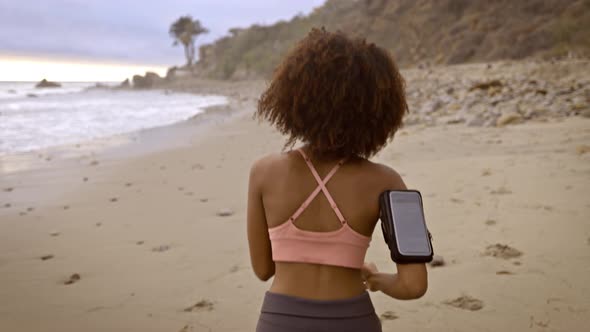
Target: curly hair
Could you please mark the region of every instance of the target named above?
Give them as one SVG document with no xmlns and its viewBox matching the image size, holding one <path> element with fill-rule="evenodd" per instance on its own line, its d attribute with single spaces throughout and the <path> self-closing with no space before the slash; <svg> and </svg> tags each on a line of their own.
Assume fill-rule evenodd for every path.
<svg viewBox="0 0 590 332">
<path fill-rule="evenodd" d="M 350 38 L 340 31 L 333 33 L 315 28 L 295 46 L 277 68 L 269 85 L 260 98 L 255 116 L 259 119 L 266 119 L 288 138 L 284 148 L 292 147 L 298 139 L 309 146 L 312 154 L 324 158 L 346 158 L 354 156 L 369 158 L 383 148 L 401 126 L 403 117 L 408 111 L 405 95 L 405 84 L 392 58 L 386 50 L 364 40 Z"/>
</svg>

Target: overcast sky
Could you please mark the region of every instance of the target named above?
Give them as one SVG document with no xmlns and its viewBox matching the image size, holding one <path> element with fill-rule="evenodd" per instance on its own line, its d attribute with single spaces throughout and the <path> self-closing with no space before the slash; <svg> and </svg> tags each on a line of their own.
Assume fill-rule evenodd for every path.
<svg viewBox="0 0 590 332">
<path fill-rule="evenodd" d="M 40 57 L 77 58 L 94 61 L 106 61 L 164 65 L 184 64 L 183 53 L 181 47 L 172 47 L 172 40 L 168 34 L 169 25 L 181 15 L 190 14 L 210 30 L 210 34 L 198 37 L 197 43 L 210 42 L 227 33 L 228 29 L 234 27 L 247 27 L 254 23 L 271 24 L 282 19 L 289 19 L 299 13 L 308 13 L 314 8 L 322 4 L 325 0 L 0 0 L 0 55 L 22 55 Z"/>
</svg>

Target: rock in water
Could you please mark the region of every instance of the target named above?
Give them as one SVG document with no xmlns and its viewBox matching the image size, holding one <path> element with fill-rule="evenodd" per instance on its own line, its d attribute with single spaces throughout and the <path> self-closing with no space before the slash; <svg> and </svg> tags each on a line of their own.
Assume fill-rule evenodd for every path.
<svg viewBox="0 0 590 332">
<path fill-rule="evenodd" d="M 153 72 L 146 72 L 145 76 L 138 75 L 134 75 L 132 79 L 134 88 L 140 88 L 138 89 L 147 88 L 151 88 L 155 86 L 156 84 L 161 83 L 164 79 L 162 78 L 157 74 Z"/>
<path fill-rule="evenodd" d="M 128 78 L 124 80 L 119 86 L 121 88 L 130 88 L 131 86 L 131 84 Z"/>
<path fill-rule="evenodd" d="M 61 84 L 56 82 L 49 81 L 45 79 L 44 79 L 37 83 L 35 87 L 38 88 L 57 88 L 61 87 Z"/>
</svg>

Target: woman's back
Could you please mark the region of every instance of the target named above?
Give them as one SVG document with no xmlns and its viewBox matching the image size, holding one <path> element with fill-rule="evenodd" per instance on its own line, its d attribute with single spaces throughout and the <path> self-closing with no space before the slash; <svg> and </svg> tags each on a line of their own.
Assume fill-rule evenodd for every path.
<svg viewBox="0 0 590 332">
<path fill-rule="evenodd" d="M 325 186 L 331 195 L 352 231 L 366 237 L 371 237 L 379 215 L 378 196 L 384 189 L 392 187 L 391 170 L 360 158 L 356 158 L 343 163 Z M 268 228 L 272 229 L 287 223 L 293 214 L 319 185 L 301 155 L 294 151 L 265 157 L 265 172 L 262 195 L 262 199 Z M 297 262 L 286 262 L 276 261 L 275 266 L 275 277 L 270 290 L 277 293 L 313 299 L 338 299 L 349 298 L 360 294 L 365 290 L 359 269 L 328 265 Z M 334 232 L 344 227 L 325 195 L 321 191 L 292 223 L 298 229 L 311 232 Z M 315 160 L 310 155 L 310 161 L 322 179 L 337 164 L 339 160 Z"/>
<path fill-rule="evenodd" d="M 270 290 L 265 294 L 257 327 L 257 332 L 316 331 L 381 331 L 381 327 L 367 290 L 380 291 L 395 298 L 408 299 L 422 296 L 426 289 L 426 270 L 424 264 L 397 265 L 397 274 L 380 273 L 374 265 L 363 261 L 379 216 L 379 194 L 388 189 L 405 189 L 404 183 L 393 169 L 368 161 L 392 139 L 408 109 L 405 98 L 404 81 L 387 51 L 361 39 L 352 39 L 340 32 L 331 33 L 321 29 L 314 29 L 294 47 L 276 69 L 269 85 L 259 99 L 256 115 L 274 125 L 277 130 L 287 136 L 286 148 L 301 142 L 305 145 L 297 151 L 270 155 L 255 162 L 251 169 L 248 190 L 247 232 L 252 268 L 257 277 L 264 281 L 274 277 Z"/>
</svg>

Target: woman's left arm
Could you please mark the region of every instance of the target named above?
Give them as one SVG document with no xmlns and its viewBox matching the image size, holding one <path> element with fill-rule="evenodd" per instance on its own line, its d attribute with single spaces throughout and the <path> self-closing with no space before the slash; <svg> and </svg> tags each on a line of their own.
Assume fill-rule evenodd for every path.
<svg viewBox="0 0 590 332">
<path fill-rule="evenodd" d="M 259 279 L 265 281 L 271 278 L 275 272 L 275 265 L 272 259 L 272 251 L 271 246 L 262 198 L 262 187 L 264 160 L 260 160 L 253 165 L 250 171 L 248 194 L 247 217 L 247 230 L 251 262 L 254 272 Z"/>
</svg>

